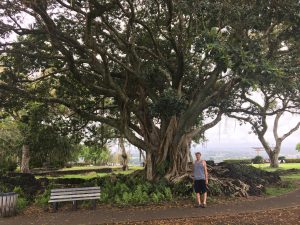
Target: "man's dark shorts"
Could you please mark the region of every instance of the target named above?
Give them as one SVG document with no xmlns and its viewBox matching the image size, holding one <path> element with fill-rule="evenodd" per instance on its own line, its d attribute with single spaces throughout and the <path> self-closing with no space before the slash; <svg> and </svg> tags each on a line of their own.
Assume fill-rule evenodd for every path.
<svg viewBox="0 0 300 225">
<path fill-rule="evenodd" d="M 207 190 L 206 181 L 204 180 L 195 180 L 194 183 L 194 189 L 196 193 L 198 193 L 202 194 L 206 192 L 207 192 Z"/>
</svg>

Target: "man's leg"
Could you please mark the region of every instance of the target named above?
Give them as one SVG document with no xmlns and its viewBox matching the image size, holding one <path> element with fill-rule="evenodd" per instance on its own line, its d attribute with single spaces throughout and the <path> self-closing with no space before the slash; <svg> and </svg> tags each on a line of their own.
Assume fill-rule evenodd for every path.
<svg viewBox="0 0 300 225">
<path fill-rule="evenodd" d="M 203 204 L 206 205 L 207 196 L 207 192 L 206 192 L 202 195 L 204 196 L 203 199 Z"/>
<path fill-rule="evenodd" d="M 201 205 L 200 193 L 196 193 L 196 196 L 198 205 Z"/>
</svg>

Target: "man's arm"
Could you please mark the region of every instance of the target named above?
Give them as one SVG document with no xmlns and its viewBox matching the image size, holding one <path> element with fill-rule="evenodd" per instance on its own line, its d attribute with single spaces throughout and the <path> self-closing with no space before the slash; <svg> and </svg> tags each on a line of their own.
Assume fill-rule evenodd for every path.
<svg viewBox="0 0 300 225">
<path fill-rule="evenodd" d="M 206 185 L 208 185 L 208 174 L 206 161 L 204 161 L 204 168 L 206 181 Z"/>
<path fill-rule="evenodd" d="M 191 177 L 194 183 L 194 178 L 195 180 L 194 175 L 194 164 L 192 164 L 192 172 Z"/>
</svg>

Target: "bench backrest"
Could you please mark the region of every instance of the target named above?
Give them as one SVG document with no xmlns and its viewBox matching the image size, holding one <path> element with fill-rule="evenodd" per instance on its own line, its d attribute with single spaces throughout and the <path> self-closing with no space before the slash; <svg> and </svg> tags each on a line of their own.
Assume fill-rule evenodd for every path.
<svg viewBox="0 0 300 225">
<path fill-rule="evenodd" d="M 82 188 L 75 188 L 57 189 L 53 189 L 51 190 L 51 194 L 49 202 L 56 202 L 73 201 L 80 200 L 99 199 L 100 197 L 100 187 L 84 187 Z"/>
</svg>

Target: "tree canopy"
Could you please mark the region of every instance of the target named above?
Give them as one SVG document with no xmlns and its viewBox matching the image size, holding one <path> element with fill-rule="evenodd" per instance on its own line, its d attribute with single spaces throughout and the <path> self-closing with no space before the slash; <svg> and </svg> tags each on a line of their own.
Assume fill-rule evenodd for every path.
<svg viewBox="0 0 300 225">
<path fill-rule="evenodd" d="M 131 143 L 146 152 L 148 179 L 164 176 L 169 179 L 180 176 L 186 172 L 189 158 L 189 147 L 190 140 L 216 124 L 233 101 L 235 94 L 241 90 L 250 88 L 259 83 L 266 87 L 277 86 L 280 79 L 291 80 L 299 75 L 299 0 L 276 1 L 191 0 L 187 1 L 175 0 L 75 0 L 71 1 L 63 0 L 40 1 L 30 0 L 8 0 L 0 3 L 1 59 L 3 70 L 0 74 L 0 97 L 7 105 L 10 98 L 29 99 L 54 105 L 62 105 L 68 109 L 71 115 L 85 121 L 92 121 L 110 126 L 123 136 Z M 24 24 L 24 18 L 31 20 Z"/>
</svg>

